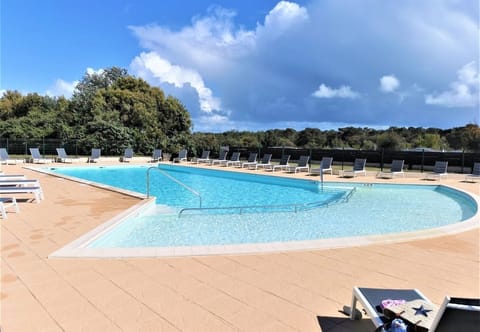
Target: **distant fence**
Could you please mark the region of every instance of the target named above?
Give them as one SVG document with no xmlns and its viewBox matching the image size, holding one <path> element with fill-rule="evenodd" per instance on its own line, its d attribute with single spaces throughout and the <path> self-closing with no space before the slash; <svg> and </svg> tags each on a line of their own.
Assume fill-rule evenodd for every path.
<svg viewBox="0 0 480 332">
<path fill-rule="evenodd" d="M 480 162 L 480 152 L 459 152 L 413 151 L 367 150 L 346 149 L 313 149 L 278 147 L 261 147 L 257 148 L 247 147 L 234 147 L 230 146 L 229 151 L 241 152 L 241 158 L 246 159 L 250 152 L 257 152 L 259 157 L 266 153 L 272 153 L 272 159 L 280 159 L 285 154 L 289 154 L 293 161 L 298 160 L 301 155 L 309 155 L 312 163 L 319 163 L 323 156 L 333 157 L 333 163 L 343 169 L 344 165 L 351 165 L 355 158 L 367 158 L 367 166 L 383 168 L 396 158 L 404 160 L 406 169 L 421 171 L 430 170 L 436 161 L 448 161 L 449 172 L 471 173 L 474 162 Z M 32 147 L 39 148 L 43 156 L 56 156 L 56 148 L 64 147 L 67 153 L 72 156 L 85 155 L 90 155 L 91 147 L 80 146 L 77 139 L 64 140 L 58 139 L 14 139 L 0 138 L 0 147 L 7 148 L 10 155 L 23 155 L 26 159 L 30 154 L 28 149 Z M 94 146 L 102 149 L 102 156 L 118 156 L 120 151 L 109 149 L 114 145 L 104 141 L 104 146 Z M 221 147 L 220 146 L 217 151 L 212 151 L 210 158 L 216 158 Z M 138 148 L 133 147 L 137 155 L 141 155 Z M 171 153 L 174 157 L 178 151 L 163 151 Z M 195 147 L 196 150 L 201 152 L 202 147 Z M 189 150 L 189 156 L 194 156 Z"/>
</svg>

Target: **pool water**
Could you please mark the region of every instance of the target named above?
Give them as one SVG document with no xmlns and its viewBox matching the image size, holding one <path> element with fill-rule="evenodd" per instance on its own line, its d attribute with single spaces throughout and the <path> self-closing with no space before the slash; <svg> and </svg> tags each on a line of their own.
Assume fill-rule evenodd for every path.
<svg viewBox="0 0 480 332">
<path fill-rule="evenodd" d="M 178 212 L 184 208 L 198 208 L 200 204 L 199 197 L 161 173 L 154 170 L 150 170 L 150 193 L 157 198 L 157 207 L 137 217 L 127 219 L 89 244 L 90 248 L 117 248 L 216 245 L 275 242 L 298 241 L 414 231 L 442 226 L 468 219 L 476 214 L 477 204 L 471 197 L 459 191 L 439 185 L 408 185 L 376 184 L 367 186 L 356 183 L 328 183 L 322 188 L 318 181 L 283 178 L 263 175 L 168 165 L 161 165 L 161 170 L 201 194 L 202 208 L 237 207 L 233 208 L 206 210 L 187 210 L 179 216 Z M 147 168 L 139 166 L 117 167 L 89 167 L 52 169 L 53 172 L 143 193 L 147 190 Z M 238 210 L 242 206 L 254 206 L 255 208 Z"/>
</svg>

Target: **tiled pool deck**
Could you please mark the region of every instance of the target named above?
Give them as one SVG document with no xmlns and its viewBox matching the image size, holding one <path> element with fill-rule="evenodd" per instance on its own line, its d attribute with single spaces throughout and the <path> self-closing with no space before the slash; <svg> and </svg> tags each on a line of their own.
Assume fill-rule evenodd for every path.
<svg viewBox="0 0 480 332">
<path fill-rule="evenodd" d="M 1 311 L 0 324 L 2 332 L 57 331 L 358 331 L 372 331 L 373 326 L 368 318 L 351 322 L 339 310 L 350 304 L 352 288 L 357 285 L 368 287 L 418 288 L 436 304 L 440 304 L 445 295 L 472 297 L 480 297 L 479 220 L 476 227 L 470 230 L 420 240 L 408 239 L 398 243 L 366 245 L 332 249 L 315 249 L 257 254 L 161 258 L 75 259 L 47 258 L 50 254 L 139 202 L 137 198 L 24 169 L 24 165 L 2 165 L 4 173 L 24 174 L 40 180 L 46 197 L 39 205 L 20 201 L 20 214 L 9 213 L 6 220 L 1 219 Z M 480 196 L 480 183 L 464 183 L 461 175 L 451 175 L 440 182 Z M 424 183 L 421 173 L 408 173 L 408 177 L 392 180 L 397 183 Z M 353 179 L 362 182 L 393 182 L 368 176 Z M 326 175 L 326 180 L 345 181 L 334 175 Z M 294 176 L 305 177 L 305 173 Z"/>
</svg>

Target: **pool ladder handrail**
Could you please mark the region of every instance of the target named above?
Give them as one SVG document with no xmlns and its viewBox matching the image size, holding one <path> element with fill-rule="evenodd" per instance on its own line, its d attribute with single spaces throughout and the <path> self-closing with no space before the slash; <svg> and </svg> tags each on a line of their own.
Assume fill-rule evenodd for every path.
<svg viewBox="0 0 480 332">
<path fill-rule="evenodd" d="M 348 187 L 344 189 L 350 189 L 347 194 L 343 195 L 342 197 L 331 202 L 322 202 L 300 203 L 290 204 L 268 205 L 234 206 L 223 207 L 189 208 L 183 208 L 179 210 L 178 214 L 178 218 L 186 211 L 202 211 L 225 210 L 239 210 L 239 214 L 242 214 L 244 209 L 274 209 L 287 208 L 292 207 L 293 212 L 304 211 L 320 207 L 328 207 L 334 204 L 339 203 L 346 203 L 351 197 L 355 191 L 357 187 L 348 188 Z"/>
<path fill-rule="evenodd" d="M 147 198 L 151 197 L 150 196 L 150 172 L 153 168 L 154 169 L 158 170 L 160 173 L 168 178 L 186 189 L 195 195 L 199 198 L 199 208 L 202 208 L 202 199 L 201 194 L 196 191 L 180 181 L 170 175 L 156 166 L 152 166 L 147 169 L 146 184 L 146 190 Z"/>
</svg>

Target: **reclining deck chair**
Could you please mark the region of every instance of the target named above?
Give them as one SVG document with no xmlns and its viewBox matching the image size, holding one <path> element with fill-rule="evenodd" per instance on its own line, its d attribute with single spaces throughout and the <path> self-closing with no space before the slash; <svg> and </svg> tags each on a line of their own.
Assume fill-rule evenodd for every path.
<svg viewBox="0 0 480 332">
<path fill-rule="evenodd" d="M 246 162 L 241 163 L 241 168 L 246 167 L 250 166 L 248 165 L 256 164 L 257 162 L 257 153 L 250 153 L 248 158 Z"/>
<path fill-rule="evenodd" d="M 191 162 L 197 163 L 209 163 L 210 161 L 209 154 L 210 156 L 210 150 L 203 150 L 202 153 L 201 157 L 197 158 L 196 159 Z"/>
<path fill-rule="evenodd" d="M 25 161 L 22 159 L 14 159 L 10 158 L 6 148 L 0 148 L 0 164 L 7 164 L 5 165 L 12 164 L 22 163 Z"/>
<path fill-rule="evenodd" d="M 474 163 L 473 169 L 471 174 L 466 175 L 465 180 L 466 181 L 471 182 L 475 182 L 476 179 L 480 179 L 480 162 L 475 162 L 477 163 Z"/>
<path fill-rule="evenodd" d="M 162 160 L 162 149 L 154 149 L 152 156 L 151 162 L 158 162 Z"/>
<path fill-rule="evenodd" d="M 434 180 L 439 179 L 443 176 L 447 177 L 448 173 L 447 172 L 448 166 L 448 162 L 446 161 L 436 161 L 432 172 L 426 173 L 425 179 L 428 180 Z"/>
<path fill-rule="evenodd" d="M 341 170 L 340 172 L 340 176 L 343 177 L 354 177 L 358 174 L 362 174 L 366 177 L 366 168 L 365 170 L 366 163 L 366 159 L 355 158 L 354 163 L 352 170 Z"/>
<path fill-rule="evenodd" d="M 120 159 L 121 162 L 128 162 L 133 159 L 134 152 L 132 148 L 127 148 L 124 150 L 124 154 Z"/>
<path fill-rule="evenodd" d="M 182 149 L 184 150 L 179 151 L 178 157 L 174 158 L 173 161 L 176 162 L 181 163 L 179 162 L 187 161 L 187 157 L 188 151 L 186 149 Z"/>
<path fill-rule="evenodd" d="M 319 174 L 319 176 L 321 172 L 324 174 L 328 172 L 332 175 L 333 173 L 332 165 L 333 159 L 333 157 L 322 157 L 322 159 L 318 168 L 312 168 L 310 169 L 310 173 L 311 175 L 315 174 Z"/>
<path fill-rule="evenodd" d="M 31 156 L 31 159 L 33 163 L 48 163 L 52 162 L 52 159 L 45 158 L 44 159 L 40 153 L 39 148 L 29 148 Z"/>
<path fill-rule="evenodd" d="M 94 162 L 96 162 L 100 160 L 101 153 L 101 149 L 97 148 L 93 148 L 91 151 L 91 156 L 87 159 L 87 163 Z"/>
<path fill-rule="evenodd" d="M 73 158 L 68 156 L 64 148 L 56 148 L 57 154 L 57 156 L 56 161 L 65 163 L 69 162 L 78 161 L 81 159 L 77 158 Z"/>
<path fill-rule="evenodd" d="M 241 153 L 239 152 L 233 152 L 232 156 L 231 156 L 230 160 L 225 163 L 224 163 L 226 167 L 231 166 L 239 166 L 241 165 L 240 158 Z"/>
<path fill-rule="evenodd" d="M 271 165 L 264 169 L 272 170 L 273 173 L 276 169 L 282 170 L 286 170 L 289 166 L 290 155 L 283 155 L 278 165 Z"/>
<path fill-rule="evenodd" d="M 308 163 L 310 158 L 309 156 L 303 155 L 304 156 L 300 156 L 300 158 L 296 166 L 287 166 L 286 169 L 287 172 L 291 172 L 295 173 L 303 171 L 309 172 L 309 167 Z"/>
<path fill-rule="evenodd" d="M 404 160 L 392 160 L 390 171 L 382 171 L 377 174 L 377 178 L 392 178 L 396 175 L 400 175 L 405 176 L 403 169 L 404 164 Z"/>
<path fill-rule="evenodd" d="M 435 317 L 430 327 L 430 331 L 439 332 L 459 331 L 466 332 L 471 332 L 478 331 L 480 324 L 480 299 L 452 298 L 446 296 Z"/>
<path fill-rule="evenodd" d="M 257 170 L 260 166 L 260 168 L 267 168 L 271 166 L 271 160 L 272 154 L 264 154 L 261 161 L 259 162 L 255 162 L 248 165 L 248 169 L 253 169 Z"/>
<path fill-rule="evenodd" d="M 210 165 L 214 165 L 218 163 L 219 164 L 226 163 L 227 160 L 228 150 L 221 150 L 220 153 L 219 158 L 217 159 L 210 160 Z"/>
</svg>

